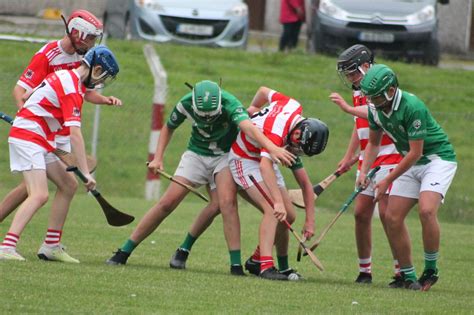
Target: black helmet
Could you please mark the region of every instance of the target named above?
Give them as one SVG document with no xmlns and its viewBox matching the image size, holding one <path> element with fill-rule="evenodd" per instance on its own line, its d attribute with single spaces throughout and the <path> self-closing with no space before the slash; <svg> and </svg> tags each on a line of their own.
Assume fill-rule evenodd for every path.
<svg viewBox="0 0 474 315">
<path fill-rule="evenodd" d="M 306 156 L 311 156 L 319 154 L 324 151 L 328 140 L 329 135 L 329 131 L 327 125 L 323 122 L 317 119 L 313 118 L 307 118 L 298 123 L 295 128 L 299 128 L 301 132 L 300 141 L 300 147 Z"/>
<path fill-rule="evenodd" d="M 346 86 L 351 87 L 352 83 L 347 80 L 347 75 L 353 72 L 358 70 L 360 71 L 359 67 L 365 63 L 373 64 L 374 60 L 374 54 L 365 45 L 357 44 L 350 47 L 344 51 L 340 54 L 337 63 L 337 70 L 340 77 Z"/>
</svg>

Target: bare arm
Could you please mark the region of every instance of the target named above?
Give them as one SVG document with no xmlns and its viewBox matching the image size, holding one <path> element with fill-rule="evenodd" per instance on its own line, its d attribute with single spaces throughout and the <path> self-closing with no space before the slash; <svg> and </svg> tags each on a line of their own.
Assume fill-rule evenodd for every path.
<svg viewBox="0 0 474 315">
<path fill-rule="evenodd" d="M 381 140 L 382 138 L 383 132 L 380 128 L 380 130 L 369 130 L 369 140 L 364 153 L 363 161 L 358 179 L 356 185 L 365 185 L 367 184 L 365 180 L 368 172 L 371 166 L 374 162 L 378 154 Z"/>
<path fill-rule="evenodd" d="M 391 183 L 397 178 L 404 173 L 418 161 L 421 157 L 423 153 L 424 140 L 410 140 L 409 143 L 410 148 L 408 152 L 399 163 L 385 178 L 387 182 Z"/>
<path fill-rule="evenodd" d="M 272 90 L 266 87 L 262 86 L 257 91 L 250 105 L 247 109 L 247 110 L 251 116 L 252 115 L 260 110 L 264 105 L 268 103 L 268 97 L 270 93 Z"/>
<path fill-rule="evenodd" d="M 119 99 L 113 96 L 105 96 L 101 94 L 94 90 L 87 90 L 84 99 L 88 102 L 99 105 L 110 105 L 121 106 L 123 102 Z"/>
<path fill-rule="evenodd" d="M 95 181 L 89 172 L 88 165 L 87 167 L 86 153 L 85 146 L 83 138 L 80 127 L 74 126 L 70 126 L 70 132 L 71 146 L 73 155 L 76 157 L 77 165 L 80 170 L 86 177 L 88 181 L 85 185 L 89 191 L 95 189 Z"/>
<path fill-rule="evenodd" d="M 298 184 L 302 190 L 305 207 L 305 213 L 306 213 L 304 226 L 303 227 L 303 233 L 306 239 L 310 238 L 314 235 L 315 215 L 315 209 L 314 194 L 312 184 L 306 171 L 303 167 L 292 172 Z"/>
<path fill-rule="evenodd" d="M 329 97 L 332 102 L 339 106 L 341 110 L 347 113 L 360 118 L 367 119 L 368 119 L 368 107 L 366 106 L 359 106 L 355 107 L 348 104 L 340 94 L 336 93 L 331 93 Z"/>
<path fill-rule="evenodd" d="M 21 86 L 17 84 L 14 88 L 12 92 L 15 102 L 15 103 L 19 110 L 22 106 L 23 106 L 26 100 L 25 98 L 24 100 L 24 96 L 26 92 L 26 89 L 25 89 Z"/>
<path fill-rule="evenodd" d="M 154 157 L 154 159 L 149 163 L 148 168 L 154 172 L 156 172 L 156 169 L 163 169 L 163 159 L 164 153 L 171 139 L 175 129 L 171 129 L 165 124 L 162 129 L 157 143 L 157 148 Z"/>
</svg>

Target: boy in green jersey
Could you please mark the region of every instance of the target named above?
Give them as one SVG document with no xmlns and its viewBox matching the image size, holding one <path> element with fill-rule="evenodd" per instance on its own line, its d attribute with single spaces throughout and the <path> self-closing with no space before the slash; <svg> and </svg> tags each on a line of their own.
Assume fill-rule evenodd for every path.
<svg viewBox="0 0 474 315">
<path fill-rule="evenodd" d="M 231 273 L 235 275 L 243 275 L 240 251 L 240 223 L 236 204 L 224 202 L 230 199 L 228 187 L 234 183 L 227 162 L 230 147 L 240 129 L 270 151 L 273 158 L 285 164 L 291 164 L 294 157 L 291 153 L 275 145 L 264 136 L 251 122 L 247 112 L 240 102 L 231 94 L 223 90 L 214 82 L 205 80 L 197 83 L 193 88 L 192 92 L 185 95 L 174 108 L 166 124 L 162 129 L 154 158 L 148 165 L 150 170 L 163 169 L 163 157 L 167 146 L 175 130 L 188 118 L 193 124 L 190 139 L 187 150 L 182 156 L 174 177 L 179 181 L 195 187 L 202 185 L 207 185 L 211 199 L 204 211 L 216 212 L 220 211 L 223 217 L 224 231 L 231 259 Z M 113 265 L 125 264 L 128 258 L 137 245 L 153 232 L 161 223 L 179 204 L 189 191 L 185 188 L 171 181 L 166 191 L 158 202 L 144 216 L 129 238 L 123 245 L 106 263 Z"/>
<path fill-rule="evenodd" d="M 361 83 L 361 92 L 368 97 L 370 134 L 359 178 L 357 184 L 365 184 L 366 173 L 378 153 L 383 130 L 392 139 L 398 151 L 402 154 L 403 158 L 392 172 L 375 186 L 377 190 L 376 202 L 392 184 L 387 211 L 387 232 L 391 246 L 399 261 L 406 288 L 427 291 L 438 279 L 437 259 L 439 255 L 440 231 L 437 215 L 438 210 L 454 177 L 457 166 L 455 152 L 446 134 L 433 117 L 424 103 L 414 95 L 399 89 L 396 75 L 389 67 L 381 64 L 372 66 Z M 422 234 L 424 249 L 425 266 L 422 276 L 417 279 L 411 256 L 410 238 L 404 220 L 411 209 L 418 201 L 419 207 L 419 215 L 422 227 Z"/>
</svg>

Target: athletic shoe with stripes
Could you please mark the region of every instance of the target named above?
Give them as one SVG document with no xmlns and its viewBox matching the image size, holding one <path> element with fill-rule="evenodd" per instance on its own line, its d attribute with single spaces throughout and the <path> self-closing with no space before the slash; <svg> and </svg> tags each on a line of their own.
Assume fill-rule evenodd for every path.
<svg viewBox="0 0 474 315">
<path fill-rule="evenodd" d="M 61 244 L 50 246 L 43 243 L 38 252 L 37 255 L 39 259 L 49 261 L 55 261 L 69 263 L 81 263 L 76 259 L 70 256 L 65 250 L 64 246 Z"/>
<path fill-rule="evenodd" d="M 114 255 L 106 261 L 106 264 L 111 265 L 125 265 L 130 255 L 129 253 L 125 252 L 120 249 L 118 249 L 115 253 L 114 251 Z"/>
<path fill-rule="evenodd" d="M 0 260 L 11 260 L 22 261 L 26 261 L 26 259 L 19 254 L 14 247 L 6 247 L 0 246 Z"/>
<path fill-rule="evenodd" d="M 185 269 L 186 265 L 186 262 L 189 255 L 189 251 L 186 250 L 181 248 L 178 248 L 175 252 L 171 258 L 170 263 L 170 267 L 174 269 Z"/>
<path fill-rule="evenodd" d="M 438 273 L 438 269 L 435 270 L 431 269 L 426 269 L 418 280 L 422 287 L 421 291 L 427 291 L 438 281 L 439 277 Z"/>
</svg>

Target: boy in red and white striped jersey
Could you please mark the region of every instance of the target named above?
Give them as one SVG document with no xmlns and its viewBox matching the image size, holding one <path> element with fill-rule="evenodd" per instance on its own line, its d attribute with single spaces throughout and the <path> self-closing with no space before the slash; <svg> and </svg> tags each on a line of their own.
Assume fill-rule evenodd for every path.
<svg viewBox="0 0 474 315">
<path fill-rule="evenodd" d="M 97 84 L 101 84 L 110 78 L 114 78 L 119 70 L 118 65 L 111 51 L 104 46 L 97 46 L 90 50 L 84 58 L 80 67 L 72 70 L 61 70 L 48 75 L 32 93 L 15 118 L 9 135 L 10 157 L 10 167 L 12 172 L 22 172 L 27 189 L 29 195 L 17 211 L 9 230 L 0 248 L 0 259 L 25 260 L 16 250 L 16 245 L 23 230 L 36 211 L 45 204 L 48 198 L 47 178 L 51 179 L 58 188 L 52 204 L 53 213 L 58 209 L 66 209 L 66 214 L 72 199 L 71 190 L 63 188 L 69 182 L 70 175 L 64 171 L 64 166 L 59 163 L 46 163 L 46 156 L 56 149 L 55 136 L 57 131 L 69 127 L 72 151 L 76 158 L 79 169 L 84 173 L 88 180 L 86 184 L 87 189 L 94 189 L 95 181 L 89 173 L 86 162 L 84 143 L 81 131 L 81 109 L 86 88 L 93 88 Z M 54 225 L 50 226 L 49 232 L 37 255 L 43 259 L 78 263 L 79 261 L 69 256 L 59 243 L 65 219 L 65 215 L 61 220 L 50 220 Z"/>
<path fill-rule="evenodd" d="M 348 105 L 339 93 L 332 93 L 329 98 L 344 111 L 354 116 L 355 123 L 351 139 L 343 159 L 339 162 L 337 171 L 341 173 L 347 172 L 358 160 L 358 174 L 362 164 L 365 148 L 368 142 L 369 134 L 368 107 L 366 98 L 361 95 L 359 85 L 364 75 L 372 65 L 374 57 L 371 51 L 365 46 L 359 44 L 350 47 L 340 54 L 337 67 L 339 76 L 346 85 L 353 90 L 353 106 Z M 375 206 L 373 199 L 376 194 L 372 184 L 357 196 L 354 209 L 355 221 L 355 232 L 359 261 L 359 274 L 355 282 L 360 283 L 372 283 L 371 263 L 371 250 L 372 246 L 371 233 L 371 224 Z M 385 133 L 382 139 L 379 153 L 371 168 L 381 166 L 375 177 L 374 182 L 380 182 L 398 164 L 402 157 L 397 151 L 393 142 Z M 390 188 L 378 203 L 378 207 L 381 221 L 384 228 L 386 227 L 385 216 Z M 393 254 L 394 274 L 394 280 L 388 286 L 397 287 L 403 284 L 400 274 L 398 261 Z"/>
<path fill-rule="evenodd" d="M 253 256 L 247 261 L 245 266 L 248 271 L 263 278 L 273 280 L 289 280 L 289 274 L 293 274 L 292 279 L 299 279 L 300 275 L 288 266 L 288 246 L 289 236 L 287 227 L 278 221 L 287 220 L 290 224 L 294 222 L 296 214 L 286 189 L 283 177 L 279 170 L 277 165 L 271 158 L 268 152 L 243 132 L 239 132 L 236 140 L 233 144 L 229 156 L 229 165 L 235 182 L 242 187 L 259 209 L 263 209 L 263 217 L 259 232 L 259 244 Z M 326 125 L 317 119 L 306 119 L 302 117 L 302 106 L 295 100 L 285 95 L 265 87 L 261 87 L 257 92 L 248 110 L 252 114 L 251 119 L 254 125 L 277 146 L 284 147 L 291 152 L 298 155 L 304 154 L 310 156 L 321 153 L 326 145 L 329 132 Z M 307 239 L 314 235 L 314 195 L 309 177 L 300 160 L 291 166 L 294 175 L 303 192 L 305 202 L 306 218 L 302 233 Z M 253 175 L 274 202 L 273 208 L 267 203 L 258 190 L 249 179 L 248 175 Z M 274 266 L 272 255 L 272 249 L 275 242 L 279 271 Z M 269 106 L 258 111 L 267 102 Z"/>
</svg>

